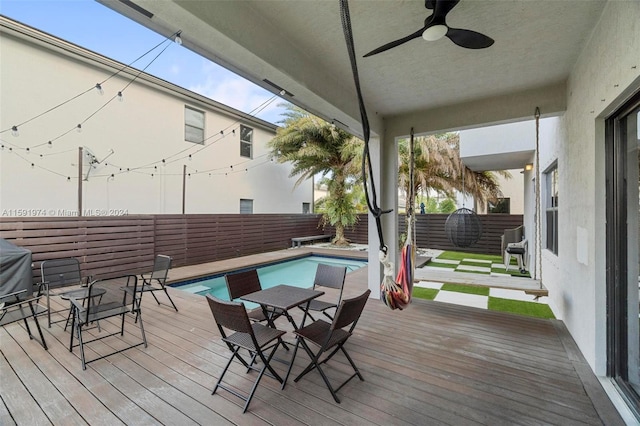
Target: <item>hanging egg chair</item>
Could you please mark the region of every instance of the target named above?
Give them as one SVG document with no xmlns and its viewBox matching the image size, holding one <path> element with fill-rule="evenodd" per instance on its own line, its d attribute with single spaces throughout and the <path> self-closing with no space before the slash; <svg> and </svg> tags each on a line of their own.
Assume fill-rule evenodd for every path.
<svg viewBox="0 0 640 426">
<path fill-rule="evenodd" d="M 469 247 L 476 243 L 482 237 L 482 225 L 480 219 L 474 211 L 463 207 L 450 214 L 445 223 L 445 231 L 449 240 L 454 246 L 462 248 Z"/>
</svg>

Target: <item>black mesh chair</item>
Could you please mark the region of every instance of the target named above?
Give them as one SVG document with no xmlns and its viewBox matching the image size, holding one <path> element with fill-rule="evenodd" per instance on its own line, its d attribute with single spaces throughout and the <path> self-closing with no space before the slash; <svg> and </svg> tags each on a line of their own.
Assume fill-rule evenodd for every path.
<svg viewBox="0 0 640 426">
<path fill-rule="evenodd" d="M 64 300 L 68 300 L 72 297 L 78 299 L 82 299 L 86 297 L 88 291 L 86 287 L 90 279 L 83 280 L 79 261 L 74 258 L 51 259 L 42 262 L 41 266 L 42 284 L 40 288 L 46 297 L 48 327 L 56 323 L 63 321 L 69 322 L 71 313 L 66 308 L 52 311 L 50 305 L 50 296 L 59 296 Z M 66 318 L 56 321 L 51 321 L 51 313 L 69 312 Z M 82 288 L 69 290 L 68 287 L 77 286 L 85 286 Z"/>
<path fill-rule="evenodd" d="M 257 323 L 251 323 L 243 303 L 237 302 L 229 302 L 207 295 L 207 300 L 222 338 L 232 353 L 219 378 L 213 390 L 214 395 L 219 387 L 242 399 L 245 403 L 243 413 L 247 411 L 250 402 L 263 375 L 268 371 L 267 375 L 276 379 L 281 384 L 283 380 L 269 364 L 278 346 L 278 342 L 285 332 Z M 232 388 L 222 383 L 223 378 L 235 358 L 249 371 L 253 370 L 258 371 L 258 375 L 248 395 L 244 395 Z M 252 359 L 259 358 L 262 362 L 262 369 L 255 366 L 253 362 L 245 360 L 240 353 L 241 349 L 247 350 Z M 265 353 L 271 348 L 270 354 Z"/>
<path fill-rule="evenodd" d="M 83 370 L 86 369 L 86 364 L 121 352 L 128 349 L 143 345 L 147 348 L 147 343 L 139 306 L 136 300 L 138 289 L 137 285 L 138 281 L 136 275 L 128 275 L 120 277 L 99 280 L 89 284 L 87 298 L 81 300 L 71 297 L 72 311 L 72 326 L 69 350 L 73 353 L 73 348 L 79 346 Z M 125 318 L 127 314 L 131 314 L 137 320 L 141 334 L 142 342 L 130 344 L 126 347 L 88 361 L 85 357 L 85 345 L 100 340 L 119 334 L 124 337 Z M 98 332 L 91 334 L 92 340 L 85 340 L 83 334 L 93 324 L 99 325 Z M 74 345 L 74 336 L 78 337 L 78 344 Z M 119 322 L 111 320 L 112 318 L 121 320 Z"/>
<path fill-rule="evenodd" d="M 233 301 L 245 295 L 258 291 L 262 289 L 258 274 L 256 269 L 225 275 L 225 280 L 230 300 Z M 248 310 L 248 316 L 251 321 L 263 322 L 268 320 L 262 308 L 256 308 L 254 309 Z M 267 310 L 267 315 L 269 315 L 271 322 L 281 315 L 283 313 L 276 310 Z"/>
<path fill-rule="evenodd" d="M 148 274 L 140 274 L 143 282 L 139 289 L 141 297 L 143 293 L 150 292 L 159 306 L 161 304 L 155 295 L 155 292 L 162 291 L 165 293 L 176 313 L 178 310 L 166 289 L 166 283 L 168 272 L 171 267 L 172 258 L 164 255 L 157 255 L 155 258 L 152 272 Z"/>
<path fill-rule="evenodd" d="M 354 298 L 342 300 L 331 324 L 323 320 L 318 320 L 294 332 L 298 336 L 292 359 L 283 387 L 293 366 L 298 347 L 301 344 L 311 359 L 309 364 L 293 381 L 297 382 L 310 371 L 317 369 L 336 402 L 341 403 L 336 393 L 353 378 L 357 376 L 364 382 L 363 377 L 345 349 L 344 345 L 352 333 L 360 317 L 371 291 L 367 290 L 361 295 Z M 339 351 L 343 353 L 355 372 L 335 389 L 330 382 L 320 365 L 325 363 Z M 309 344 L 313 344 L 319 348 L 315 354 Z M 323 355 L 329 351 L 332 351 L 321 360 Z M 348 330 L 344 329 L 349 326 Z"/>
<path fill-rule="evenodd" d="M 346 267 L 341 267 L 322 264 L 318 264 L 314 280 L 313 288 L 314 290 L 318 287 L 325 287 L 339 290 L 339 295 L 336 303 L 328 302 L 323 300 L 315 299 L 310 302 L 307 313 L 314 321 L 316 319 L 308 312 L 310 311 L 321 312 L 332 321 L 333 317 L 327 311 L 331 309 L 336 309 L 341 301 L 342 297 L 346 273 Z"/>
</svg>

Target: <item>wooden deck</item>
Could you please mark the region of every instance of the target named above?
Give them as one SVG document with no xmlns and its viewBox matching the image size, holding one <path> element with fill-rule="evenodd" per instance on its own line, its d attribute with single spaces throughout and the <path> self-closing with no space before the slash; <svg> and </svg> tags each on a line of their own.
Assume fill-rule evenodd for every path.
<svg viewBox="0 0 640 426">
<path fill-rule="evenodd" d="M 343 402 L 336 405 L 318 374 L 313 371 L 296 384 L 291 379 L 283 392 L 272 378 L 264 377 L 246 414 L 242 414 L 242 401 L 222 390 L 211 396 L 212 388 L 229 354 L 221 343 L 204 297 L 169 289 L 180 311 L 155 304 L 150 296 L 144 298 L 142 315 L 149 344 L 91 363 L 83 372 L 77 350 L 72 354 L 67 349 L 69 335 L 59 323 L 44 331 L 49 351 L 29 339 L 19 322 L 0 329 L 0 425 L 80 424 L 259 425 L 479 425 L 586 425 L 615 425 L 623 423 L 561 321 L 535 319 L 416 299 L 406 311 L 391 311 L 378 301 L 370 298 L 348 349 L 367 381 L 353 380 L 338 392 Z M 236 362 L 227 378 L 241 391 L 248 391 L 255 373 L 247 374 Z M 345 293 L 349 296 L 365 291 L 366 267 L 348 275 Z M 348 372 L 346 361 L 338 354 L 326 369 L 331 379 L 344 378 Z M 122 346 L 122 341 L 117 336 L 92 345 L 99 354 Z M 306 364 L 307 357 L 300 352 L 292 373 L 297 374 Z M 128 323 L 126 340 L 137 340 L 137 328 Z M 284 374 L 286 365 L 276 362 L 275 368 Z M 279 355 L 289 357 L 281 348 Z"/>
</svg>

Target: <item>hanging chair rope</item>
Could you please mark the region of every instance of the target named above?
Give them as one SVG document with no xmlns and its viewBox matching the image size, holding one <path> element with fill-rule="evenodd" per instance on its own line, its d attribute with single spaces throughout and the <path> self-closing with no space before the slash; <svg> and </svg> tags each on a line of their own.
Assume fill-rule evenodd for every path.
<svg viewBox="0 0 640 426">
<path fill-rule="evenodd" d="M 542 266 L 541 251 L 542 253 L 541 236 L 541 196 L 540 169 L 539 146 L 539 130 L 540 110 L 537 106 L 534 113 L 536 124 L 536 149 L 535 153 L 536 173 L 536 183 L 535 187 L 536 205 L 536 238 L 537 240 L 535 253 L 536 261 L 538 268 L 535 269 L 534 274 L 535 279 L 537 274 L 540 284 L 540 289 L 543 289 L 542 274 Z"/>
<path fill-rule="evenodd" d="M 413 261 L 406 260 L 403 252 L 402 263 L 397 280 L 403 279 L 403 282 L 410 279 L 410 284 L 397 283 L 393 278 L 394 270 L 394 264 L 390 261 L 388 248 L 384 241 L 381 220 L 382 215 L 393 211 L 391 210 L 383 210 L 378 206 L 377 197 L 369 148 L 370 128 L 359 81 L 349 9 L 348 0 L 340 0 L 340 10 L 341 20 L 357 95 L 363 129 L 364 145 L 362 164 L 362 175 L 365 197 L 369 211 L 375 219 L 379 242 L 379 259 L 383 267 L 383 280 L 381 284 L 381 299 L 392 309 L 401 309 L 410 303 L 411 290 L 413 282 Z M 412 240 L 408 237 L 412 234 L 411 220 L 407 220 L 407 242 Z M 412 270 L 410 274 L 405 273 L 408 269 Z M 413 128 L 411 140 L 413 141 Z M 408 244 L 412 249 L 414 245 Z M 410 260 L 415 256 L 409 256 Z"/>
</svg>

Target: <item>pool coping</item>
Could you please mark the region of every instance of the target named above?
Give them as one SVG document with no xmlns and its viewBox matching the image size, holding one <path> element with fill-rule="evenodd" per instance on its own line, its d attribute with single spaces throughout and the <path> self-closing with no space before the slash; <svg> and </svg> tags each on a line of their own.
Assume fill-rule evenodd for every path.
<svg viewBox="0 0 640 426">
<path fill-rule="evenodd" d="M 167 280 L 168 285 L 178 284 L 185 281 L 197 279 L 212 275 L 218 275 L 252 266 L 258 267 L 268 264 L 305 257 L 312 255 L 329 256 L 359 260 L 368 260 L 368 253 L 365 251 L 342 249 L 328 249 L 313 247 L 303 247 L 299 248 L 292 248 L 245 256 L 205 263 L 172 268 L 169 272 Z"/>
</svg>

